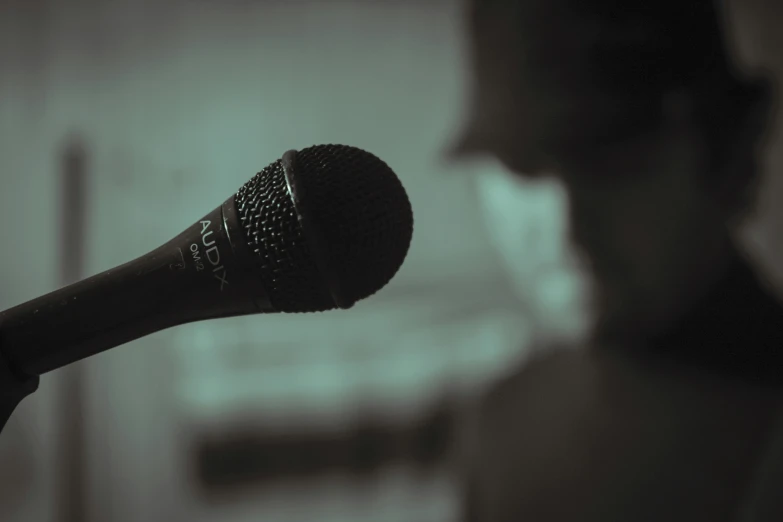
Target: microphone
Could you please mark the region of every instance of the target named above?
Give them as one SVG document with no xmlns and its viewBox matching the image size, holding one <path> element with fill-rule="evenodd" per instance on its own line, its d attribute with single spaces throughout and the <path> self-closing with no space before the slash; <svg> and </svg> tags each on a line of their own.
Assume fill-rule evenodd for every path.
<svg viewBox="0 0 783 522">
<path fill-rule="evenodd" d="M 234 195 L 169 242 L 139 258 L 0 313 L 0 351 L 13 371 L 23 376 L 37 376 L 152 333 L 194 321 L 262 313 L 301 313 L 351 308 L 357 301 L 375 294 L 394 277 L 407 255 L 413 231 L 413 214 L 406 192 L 396 175 L 383 161 L 362 149 L 341 145 L 321 145 L 287 153 L 257 174 Z"/>
</svg>

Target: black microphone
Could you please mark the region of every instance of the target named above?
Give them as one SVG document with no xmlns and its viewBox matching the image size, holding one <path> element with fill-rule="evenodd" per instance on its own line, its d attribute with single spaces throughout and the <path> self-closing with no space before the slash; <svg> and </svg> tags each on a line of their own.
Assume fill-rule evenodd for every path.
<svg viewBox="0 0 783 522">
<path fill-rule="evenodd" d="M 413 231 L 413 214 L 406 192 L 396 175 L 382 160 L 358 148 L 340 145 L 322 145 L 285 153 L 282 158 L 259 172 L 234 195 L 168 243 L 132 261 L 0 313 L 0 349 L 12 370 L 23 376 L 37 376 L 130 341 L 170 327 L 196 321 L 251 314 L 313 312 L 350 307 L 384 287 L 397 272 L 407 255 Z"/>
</svg>

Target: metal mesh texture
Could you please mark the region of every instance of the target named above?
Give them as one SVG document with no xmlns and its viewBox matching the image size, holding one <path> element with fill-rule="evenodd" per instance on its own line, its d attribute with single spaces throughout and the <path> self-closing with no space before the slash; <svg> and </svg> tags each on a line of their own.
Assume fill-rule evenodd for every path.
<svg viewBox="0 0 783 522">
<path fill-rule="evenodd" d="M 413 215 L 409 200 L 397 176 L 382 160 L 358 148 L 339 145 L 321 145 L 304 149 L 297 153 L 294 174 L 297 186 L 302 189 L 309 218 L 316 224 L 323 251 L 318 254 L 330 274 L 338 280 L 343 295 L 349 300 L 359 300 L 374 294 L 389 282 L 399 269 L 408 252 L 413 230 Z M 286 184 L 282 163 L 277 161 L 260 172 L 238 191 L 235 200 L 248 245 L 257 256 L 262 279 L 273 307 L 279 312 L 311 312 L 328 310 L 336 307 L 323 276 L 319 272 L 304 234 L 314 232 L 303 230 Z"/>
</svg>

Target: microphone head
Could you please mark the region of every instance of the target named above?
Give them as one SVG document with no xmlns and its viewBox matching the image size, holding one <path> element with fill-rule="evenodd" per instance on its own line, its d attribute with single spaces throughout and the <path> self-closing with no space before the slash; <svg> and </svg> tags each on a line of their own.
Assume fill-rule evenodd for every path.
<svg viewBox="0 0 783 522">
<path fill-rule="evenodd" d="M 235 203 L 248 247 L 257 255 L 256 266 L 272 307 L 279 312 L 313 312 L 350 307 L 357 301 L 371 296 L 387 284 L 398 271 L 408 253 L 413 231 L 413 213 L 407 194 L 394 172 L 379 158 L 358 148 L 340 145 L 320 145 L 286 153 L 283 158 L 266 167 L 241 188 L 235 196 Z"/>
</svg>

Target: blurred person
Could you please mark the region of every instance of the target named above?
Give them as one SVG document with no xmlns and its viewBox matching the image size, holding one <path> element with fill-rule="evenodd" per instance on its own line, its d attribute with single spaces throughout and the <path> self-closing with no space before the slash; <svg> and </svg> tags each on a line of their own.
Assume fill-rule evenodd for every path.
<svg viewBox="0 0 783 522">
<path fill-rule="evenodd" d="M 741 71 L 731 58 L 719 6 L 710 1 L 621 2 L 605 0 L 470 0 L 468 15 L 474 91 L 467 126 L 453 151 L 457 156 L 486 155 L 501 161 L 510 176 L 555 184 L 567 202 L 569 238 L 583 274 L 587 330 L 580 345 L 544 349 L 496 384 L 479 402 L 464 441 L 465 519 L 470 522 L 587 520 L 592 521 L 734 521 L 748 509 L 779 411 L 779 390 L 783 384 L 783 308 L 737 243 L 737 229 L 752 210 L 760 174 L 758 156 L 773 115 L 775 87 L 770 78 Z M 489 228 L 502 228 L 516 210 L 500 207 L 489 215 Z M 513 273 L 517 238 L 507 237 L 499 242 Z"/>
</svg>

